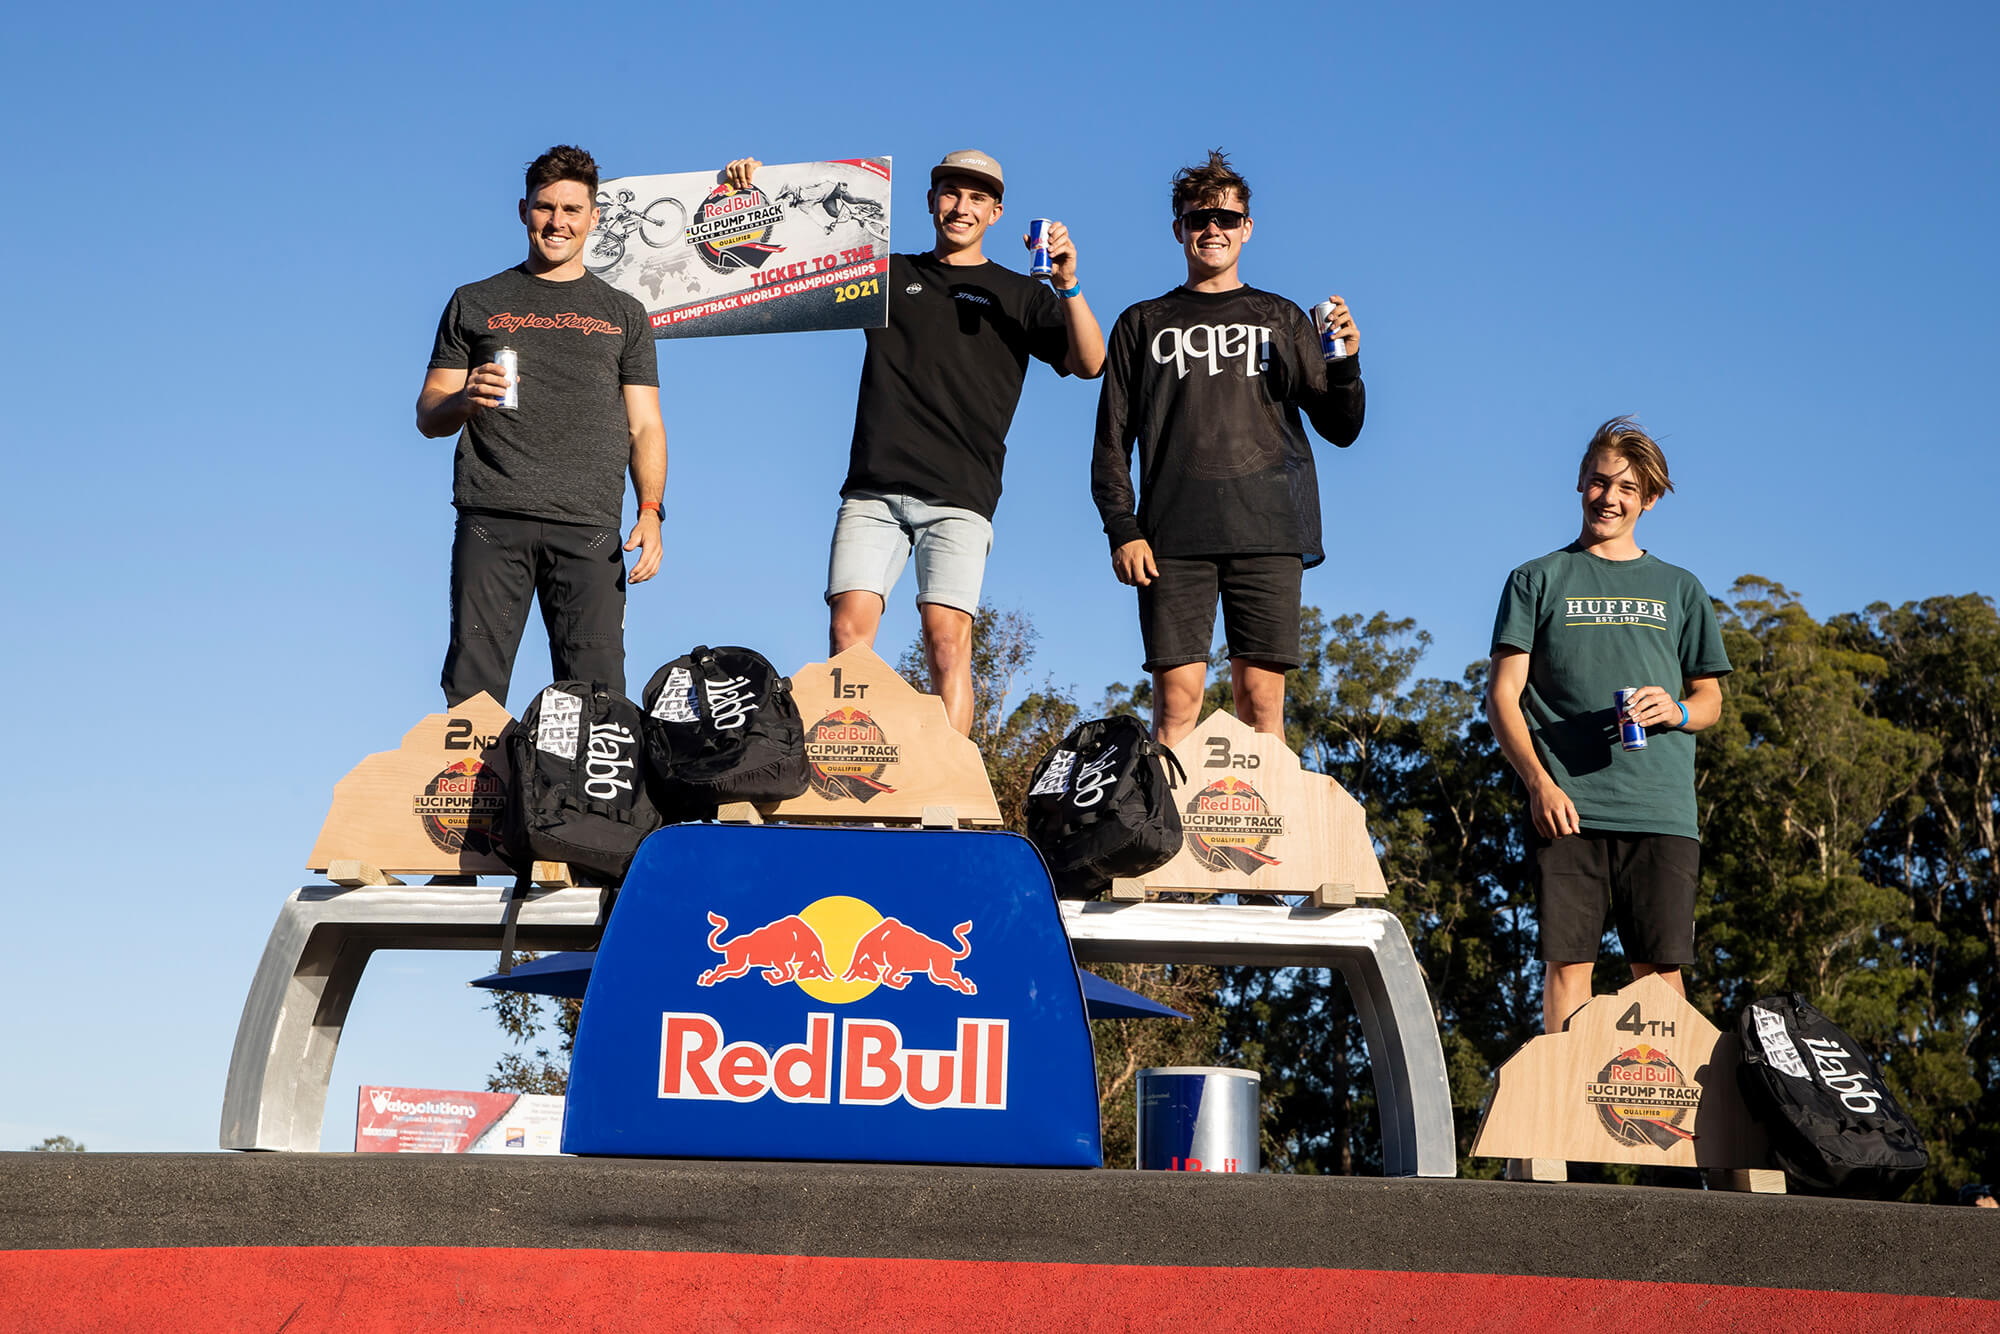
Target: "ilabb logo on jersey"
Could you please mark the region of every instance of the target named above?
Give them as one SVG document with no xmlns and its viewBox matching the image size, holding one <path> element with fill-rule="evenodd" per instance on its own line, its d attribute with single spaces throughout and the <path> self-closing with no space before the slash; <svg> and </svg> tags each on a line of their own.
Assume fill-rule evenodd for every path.
<svg viewBox="0 0 2000 1334">
<path fill-rule="evenodd" d="M 807 1014 L 805 1041 L 784 1045 L 774 1052 L 753 1041 L 726 1042 L 721 1023 L 708 1013 L 663 1013 L 660 1098 L 752 1102 L 771 1094 L 788 1103 L 885 1106 L 901 1100 L 921 1109 L 1006 1110 L 1009 1022 L 1003 1019 L 959 1018 L 955 1049 L 937 1050 L 908 1047 L 897 1025 L 884 1019 L 852 1017 L 842 1024 L 836 1077 L 833 1043 L 835 1016 L 822 1011 Z"/>
</svg>

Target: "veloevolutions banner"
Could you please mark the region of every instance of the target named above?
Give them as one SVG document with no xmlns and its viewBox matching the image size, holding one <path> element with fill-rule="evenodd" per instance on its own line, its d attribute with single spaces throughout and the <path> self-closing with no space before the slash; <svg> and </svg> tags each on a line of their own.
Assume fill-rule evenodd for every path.
<svg viewBox="0 0 2000 1334">
<path fill-rule="evenodd" d="M 584 251 L 587 269 L 644 303 L 656 338 L 877 327 L 886 325 L 892 159 L 883 157 L 762 166 L 747 189 L 732 190 L 716 171 L 619 177 L 601 183 L 597 199 L 601 218 Z"/>
<path fill-rule="evenodd" d="M 355 1148 L 356 1152 L 557 1154 L 565 1101 L 561 1096 L 375 1086 L 362 1086 L 359 1091 Z"/>
</svg>

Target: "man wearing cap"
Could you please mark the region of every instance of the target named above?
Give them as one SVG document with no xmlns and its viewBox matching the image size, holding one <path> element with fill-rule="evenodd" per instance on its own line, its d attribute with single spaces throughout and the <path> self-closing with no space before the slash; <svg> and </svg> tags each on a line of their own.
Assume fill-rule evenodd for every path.
<svg viewBox="0 0 2000 1334">
<path fill-rule="evenodd" d="M 1032 356 L 1064 375 L 1097 378 L 1104 363 L 1104 337 L 1078 285 L 1076 249 L 1063 223 L 1052 222 L 1047 240 L 1054 270 L 1049 287 L 983 256 L 983 237 L 1003 216 L 1004 177 L 1000 164 L 975 149 L 950 153 L 932 171 L 927 201 L 937 240 L 929 253 L 890 255 L 887 326 L 868 330 L 846 481 L 833 538 L 827 590 L 831 652 L 873 644 L 889 593 L 914 554 L 922 635 L 932 685 L 956 731 L 969 734 L 973 715 L 970 642 L 1001 484 L 1005 442 Z M 745 158 L 728 164 L 727 181 L 743 189 L 761 162 Z"/>
</svg>

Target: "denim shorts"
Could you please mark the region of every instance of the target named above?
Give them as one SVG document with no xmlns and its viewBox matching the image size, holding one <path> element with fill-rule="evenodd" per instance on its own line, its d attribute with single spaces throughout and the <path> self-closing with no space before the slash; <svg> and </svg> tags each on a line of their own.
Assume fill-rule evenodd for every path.
<svg viewBox="0 0 2000 1334">
<path fill-rule="evenodd" d="M 908 494 L 855 491 L 845 496 L 839 509 L 830 555 L 826 600 L 850 591 L 873 591 L 886 600 L 914 552 L 917 574 L 917 603 L 939 603 L 976 616 L 986 560 L 993 542 L 992 524 L 976 511 L 936 504 Z"/>
</svg>

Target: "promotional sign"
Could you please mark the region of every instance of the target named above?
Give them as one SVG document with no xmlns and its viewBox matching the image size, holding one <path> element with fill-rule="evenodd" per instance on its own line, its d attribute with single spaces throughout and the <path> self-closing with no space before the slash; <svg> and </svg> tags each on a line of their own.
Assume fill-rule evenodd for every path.
<svg viewBox="0 0 2000 1334">
<path fill-rule="evenodd" d="M 1472 1150 L 1475 1156 L 1736 1169 L 1767 1168 L 1768 1144 L 1741 1099 L 1736 1076 L 1741 1050 L 1737 1037 L 1722 1033 L 1659 977 L 1648 975 L 1612 995 L 1598 996 L 1571 1018 L 1565 1032 L 1535 1037 L 1504 1064 Z"/>
<path fill-rule="evenodd" d="M 495 823 L 503 806 L 511 768 L 502 739 L 513 719 L 484 691 L 447 712 L 428 715 L 404 735 L 399 749 L 369 755 L 337 783 L 327 816 L 307 862 L 308 870 L 325 871 L 334 859 L 357 859 L 391 873 L 471 874 L 511 872 L 498 847 Z"/>
<path fill-rule="evenodd" d="M 1027 840 L 1001 832 L 688 824 L 662 829 L 642 845 L 615 904 L 586 992 L 571 1062 L 565 1153 L 1070 1166 L 1101 1166 L 1094 1063 L 1078 977 L 1047 872 Z"/>
<path fill-rule="evenodd" d="M 355 1152 L 557 1154 L 565 1100 L 559 1096 L 373 1086 L 362 1086 L 359 1091 Z"/>
<path fill-rule="evenodd" d="M 603 182 L 598 192 L 599 223 L 585 247 L 585 267 L 645 305 L 656 338 L 874 327 L 886 325 L 892 160 L 882 157 L 762 166 L 746 190 L 731 189 L 717 171 L 621 177 Z"/>
</svg>

